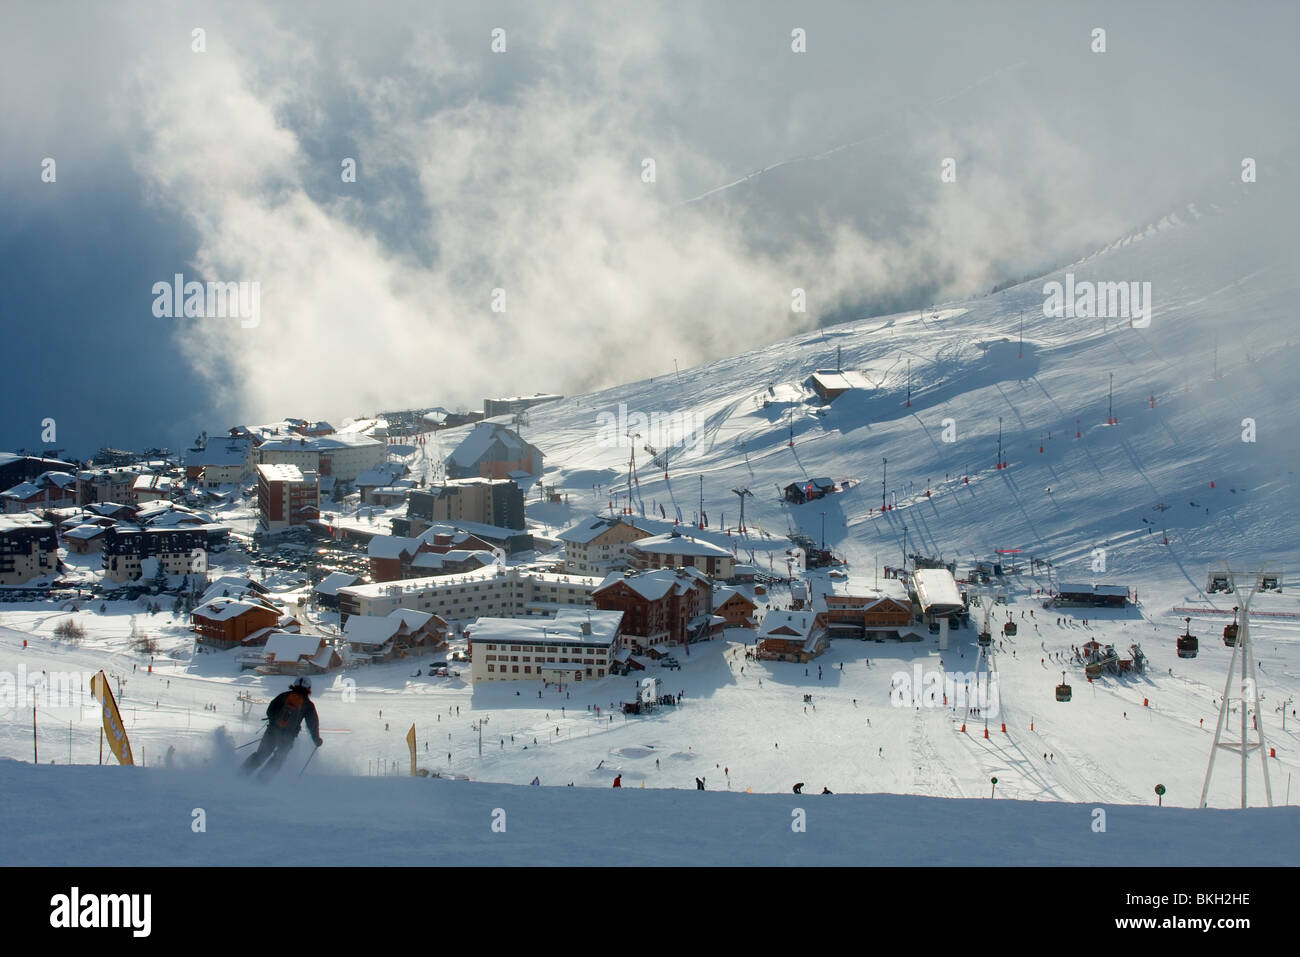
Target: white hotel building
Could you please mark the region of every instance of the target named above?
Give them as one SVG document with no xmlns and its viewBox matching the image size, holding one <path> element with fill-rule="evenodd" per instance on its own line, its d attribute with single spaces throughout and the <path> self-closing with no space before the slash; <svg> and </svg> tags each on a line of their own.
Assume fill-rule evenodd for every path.
<svg viewBox="0 0 1300 957">
<path fill-rule="evenodd" d="M 454 627 L 485 616 L 508 618 L 550 615 L 573 606 L 591 606 L 591 593 L 603 582 L 601 577 L 548 573 L 496 565 L 468 572 L 392 582 L 357 585 L 342 588 L 338 590 L 341 624 L 355 614 L 383 617 L 400 608 L 409 608 L 438 615 Z"/>
<path fill-rule="evenodd" d="M 602 679 L 608 676 L 621 642 L 622 611 L 565 609 L 556 613 L 555 618 L 480 618 L 469 626 L 472 681 L 544 680 L 561 682 Z"/>
</svg>

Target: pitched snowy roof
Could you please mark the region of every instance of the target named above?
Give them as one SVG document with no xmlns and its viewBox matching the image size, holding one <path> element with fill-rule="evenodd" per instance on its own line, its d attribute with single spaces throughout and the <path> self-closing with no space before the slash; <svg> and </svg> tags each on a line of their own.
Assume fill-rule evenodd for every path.
<svg viewBox="0 0 1300 957">
<path fill-rule="evenodd" d="M 331 572 L 315 586 L 314 591 L 319 594 L 330 596 L 338 595 L 338 588 L 350 586 L 360 580 L 359 576 L 345 572 Z"/>
<path fill-rule="evenodd" d="M 764 616 L 758 631 L 758 638 L 773 637 L 789 638 L 794 637 L 806 639 L 812 635 L 815 625 L 816 613 L 809 611 L 797 611 L 771 610 Z M 775 634 L 781 630 L 790 630 L 794 635 Z"/>
<path fill-rule="evenodd" d="M 730 552 L 705 540 L 675 533 L 645 538 L 632 543 L 629 547 L 645 553 L 674 555 L 687 555 L 701 557 L 732 557 Z"/>
<path fill-rule="evenodd" d="M 191 617 L 200 617 L 214 621 L 224 621 L 236 618 L 251 611 L 266 610 L 266 606 L 256 603 L 235 598 L 216 598 L 193 609 Z"/>
<path fill-rule="evenodd" d="M 344 637 L 348 642 L 363 645 L 383 645 L 395 637 L 401 629 L 402 619 L 391 615 L 386 617 L 359 615 L 350 615 L 347 620 L 344 630 Z"/>
<path fill-rule="evenodd" d="M 415 554 L 421 544 L 419 539 L 399 536 L 383 535 L 376 535 L 370 539 L 367 549 L 368 556 L 373 558 L 388 559 L 393 559 Z"/>
<path fill-rule="evenodd" d="M 188 467 L 227 467 L 244 465 L 248 461 L 253 445 L 251 438 L 231 437 L 210 440 L 205 449 L 190 449 L 183 455 L 183 464 Z"/>
<path fill-rule="evenodd" d="M 268 637 L 265 647 L 265 652 L 268 658 L 273 658 L 279 661 L 296 661 L 301 658 L 316 655 L 324 641 L 322 637 L 315 635 L 304 635 L 279 632 Z"/>
</svg>

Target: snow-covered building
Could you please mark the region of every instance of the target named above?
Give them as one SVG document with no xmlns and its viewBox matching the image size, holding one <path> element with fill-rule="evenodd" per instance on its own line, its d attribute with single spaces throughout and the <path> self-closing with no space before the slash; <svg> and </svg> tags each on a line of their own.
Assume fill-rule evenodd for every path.
<svg viewBox="0 0 1300 957">
<path fill-rule="evenodd" d="M 0 516 L 0 585 L 21 585 L 40 577 L 57 573 L 59 565 L 57 536 L 53 525 L 30 513 Z"/>
<path fill-rule="evenodd" d="M 265 600 L 259 600 L 250 595 L 240 598 L 215 598 L 200 605 L 191 611 L 191 621 L 197 644 L 224 650 L 240 645 L 262 645 L 273 630 L 297 631 L 299 622 Z"/>
<path fill-rule="evenodd" d="M 604 575 L 611 571 L 626 567 L 628 563 L 628 547 L 632 542 L 652 537 L 652 533 L 638 527 L 628 518 L 623 516 L 605 517 L 595 515 L 582 521 L 561 533 L 558 538 L 564 544 L 565 568 L 581 574 Z"/>
<path fill-rule="evenodd" d="M 444 460 L 445 474 L 450 479 L 481 477 L 502 479 L 520 476 L 541 476 L 543 469 L 543 456 L 539 449 L 525 441 L 514 431 L 498 423 L 478 422 Z"/>
<path fill-rule="evenodd" d="M 682 644 L 708 636 L 712 615 L 712 583 L 704 574 L 693 568 L 648 570 L 638 573 L 610 574 L 592 594 L 592 601 L 598 609 L 623 613 L 622 631 L 626 640 L 646 649 L 656 644 Z"/>
<path fill-rule="evenodd" d="M 343 624 L 353 614 L 384 616 L 399 608 L 411 608 L 435 614 L 454 625 L 483 616 L 518 617 L 550 614 L 571 605 L 591 605 L 591 593 L 602 583 L 600 578 L 523 570 L 518 567 L 495 566 L 476 571 L 395 582 L 356 585 L 339 589 L 339 606 Z"/>
<path fill-rule="evenodd" d="M 841 371 L 833 370 L 820 370 L 813 373 L 808 383 L 823 402 L 830 403 L 846 392 L 853 390 L 870 390 L 876 387 L 860 372 L 848 370 Z"/>
<path fill-rule="evenodd" d="M 319 517 L 319 501 L 320 497 L 318 475 L 314 472 L 300 470 L 297 466 L 284 464 L 270 465 L 258 465 L 258 498 L 259 520 L 261 527 L 268 530 L 275 530 L 305 523 Z"/>
<path fill-rule="evenodd" d="M 225 485 L 242 483 L 252 478 L 256 465 L 255 444 L 251 436 L 232 436 L 208 440 L 204 448 L 188 450 L 184 455 L 183 460 L 187 478 L 201 484 L 204 488 L 215 489 Z"/>
<path fill-rule="evenodd" d="M 70 473 L 57 471 L 47 471 L 29 481 L 22 482 L 0 493 L 0 500 L 3 504 L 3 512 L 7 514 L 71 506 L 76 504 L 76 476 Z"/>
<path fill-rule="evenodd" d="M 412 649 L 437 650 L 446 648 L 450 630 L 448 623 L 439 616 L 412 609 L 397 609 L 383 617 L 360 615 L 348 616 L 343 631 L 344 639 L 349 646 L 353 660 L 380 661 L 407 656 Z"/>
<path fill-rule="evenodd" d="M 170 476 L 157 474 L 144 474 L 138 476 L 132 486 L 132 501 L 138 505 L 151 502 L 170 499 L 173 489 L 174 481 Z"/>
<path fill-rule="evenodd" d="M 823 591 L 812 596 L 811 608 L 832 637 L 901 637 L 900 629 L 905 629 L 913 620 L 911 600 L 903 583 L 896 579 L 881 579 L 873 583 L 851 577 L 829 579 Z"/>
<path fill-rule="evenodd" d="M 951 616 L 964 610 L 965 604 L 951 572 L 945 568 L 925 568 L 915 570 L 911 577 L 911 585 L 916 597 L 916 602 L 923 614 L 931 618 Z"/>
<path fill-rule="evenodd" d="M 336 571 L 330 573 L 313 587 L 313 593 L 321 607 L 337 610 L 339 602 L 339 589 L 356 584 L 361 580 L 359 576 L 348 572 Z"/>
<path fill-rule="evenodd" d="M 291 674 L 296 675 L 326 672 L 341 667 L 342 659 L 338 652 L 321 636 L 275 632 L 268 637 L 263 650 L 261 664 L 255 669 L 261 674 Z"/>
<path fill-rule="evenodd" d="M 407 499 L 407 519 L 414 523 L 418 521 L 429 524 L 466 521 L 519 530 L 525 529 L 524 493 L 515 482 L 507 478 L 485 478 L 477 477 L 451 480 L 426 490 L 412 490 Z"/>
<path fill-rule="evenodd" d="M 136 479 L 146 471 L 140 468 L 129 466 L 83 470 L 76 473 L 76 505 L 86 505 L 97 502 L 134 503 L 133 490 Z"/>
<path fill-rule="evenodd" d="M 629 564 L 636 569 L 694 567 L 712 579 L 727 580 L 733 577 L 734 563 L 733 555 L 725 549 L 704 540 L 674 530 L 668 534 L 643 538 L 631 542 L 628 546 Z"/>
<path fill-rule="evenodd" d="M 829 647 L 827 631 L 818 621 L 818 616 L 812 611 L 796 611 L 772 610 L 765 615 L 758 629 L 756 655 L 759 659 L 770 660 L 806 662 L 820 655 Z"/>
<path fill-rule="evenodd" d="M 756 628 L 756 622 L 754 617 L 757 611 L 757 603 L 737 588 L 720 587 L 713 590 L 713 615 L 723 619 L 726 627 Z"/>
<path fill-rule="evenodd" d="M 118 526 L 107 530 L 103 547 L 103 568 L 106 579 L 123 583 L 142 578 L 144 560 L 155 559 L 161 564 L 163 575 L 202 574 L 206 569 L 207 532 L 202 529 L 152 529 L 126 528 Z"/>
<path fill-rule="evenodd" d="M 266 439 L 257 449 L 259 463 L 267 465 L 283 464 L 295 466 L 304 471 L 311 471 L 323 476 L 332 476 L 339 484 L 350 485 L 364 472 L 383 461 L 385 453 L 385 444 L 371 437 L 356 433 L 337 433 L 332 435 L 310 438 L 303 436 L 283 436 Z"/>
<path fill-rule="evenodd" d="M 558 611 L 552 618 L 510 618 L 480 617 L 468 627 L 472 680 L 476 682 L 499 680 L 542 680 L 563 682 L 601 679 L 610 674 L 621 646 L 620 630 L 623 614 L 617 611 L 567 609 Z"/>
</svg>

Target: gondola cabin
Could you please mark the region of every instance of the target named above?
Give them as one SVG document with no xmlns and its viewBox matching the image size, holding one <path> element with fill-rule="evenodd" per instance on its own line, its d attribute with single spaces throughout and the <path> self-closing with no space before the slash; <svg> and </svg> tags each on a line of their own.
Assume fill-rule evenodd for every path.
<svg viewBox="0 0 1300 957">
<path fill-rule="evenodd" d="M 1238 630 L 1237 624 L 1228 624 L 1223 631 L 1223 641 L 1225 646 L 1229 647 L 1233 647 L 1237 644 Z"/>
<path fill-rule="evenodd" d="M 1062 676 L 1062 683 L 1057 685 L 1055 691 L 1056 700 L 1059 702 L 1069 702 L 1072 698 L 1072 689 L 1070 685 L 1065 682 L 1065 674 L 1063 671 Z"/>
<path fill-rule="evenodd" d="M 1003 631 L 1006 636 L 1015 636 L 1017 633 L 1018 627 L 1015 622 L 1009 621 L 1005 623 Z"/>
<path fill-rule="evenodd" d="M 979 632 L 977 638 L 977 642 L 980 648 L 987 648 L 991 646 L 991 633 L 985 630 Z"/>
<path fill-rule="evenodd" d="M 1090 663 L 1085 666 L 1085 674 L 1090 679 L 1100 677 L 1101 673 L 1101 668 L 1100 664 L 1094 663 Z"/>
</svg>

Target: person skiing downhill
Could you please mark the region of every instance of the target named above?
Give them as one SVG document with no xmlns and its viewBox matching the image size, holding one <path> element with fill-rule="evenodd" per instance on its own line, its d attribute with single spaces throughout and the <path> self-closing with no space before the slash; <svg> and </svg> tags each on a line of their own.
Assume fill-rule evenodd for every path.
<svg viewBox="0 0 1300 957">
<path fill-rule="evenodd" d="M 250 775 L 266 762 L 260 777 L 268 778 L 275 773 L 287 758 L 305 720 L 316 748 L 324 744 L 320 736 L 318 715 L 310 697 L 311 685 L 308 677 L 298 677 L 288 690 L 275 697 L 268 706 L 266 717 L 268 726 L 256 751 L 246 760 L 241 769 L 243 774 Z"/>
</svg>

